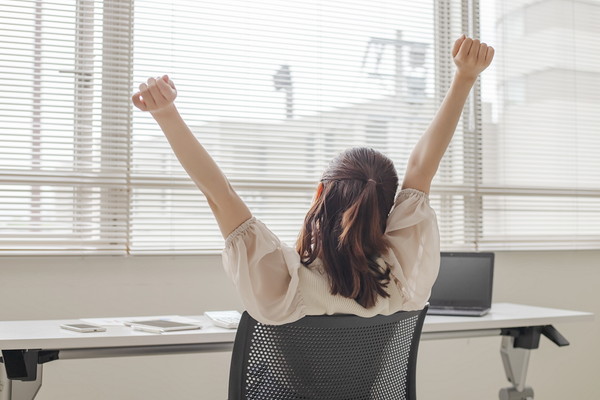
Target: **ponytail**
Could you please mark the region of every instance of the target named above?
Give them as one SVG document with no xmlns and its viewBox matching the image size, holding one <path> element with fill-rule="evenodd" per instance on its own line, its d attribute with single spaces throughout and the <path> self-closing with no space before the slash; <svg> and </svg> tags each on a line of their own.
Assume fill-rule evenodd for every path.
<svg viewBox="0 0 600 400">
<path fill-rule="evenodd" d="M 341 232 L 336 251 L 337 258 L 342 254 L 346 255 L 347 266 L 342 266 L 344 274 L 350 276 L 351 285 L 339 288 L 339 293 L 344 296 L 353 298 L 365 308 L 373 307 L 377 301 L 377 296 L 390 297 L 385 289 L 389 281 L 390 269 L 388 265 L 382 272 L 381 266 L 374 260 L 389 246 L 384 237 L 385 224 L 380 224 L 383 219 L 379 212 L 377 184 L 373 179 L 369 179 L 362 192 L 356 200 L 342 215 L 340 223 Z"/>
<path fill-rule="evenodd" d="M 380 220 L 378 213 L 376 181 L 369 179 L 366 184 L 365 188 L 354 203 L 342 214 L 341 224 L 342 232 L 340 235 L 340 244 L 348 243 L 352 238 L 357 239 L 360 234 L 365 232 L 363 230 L 368 214 L 372 214 L 371 219 L 376 221 Z"/>
<path fill-rule="evenodd" d="M 321 258 L 326 273 L 329 278 L 331 294 L 354 299 L 363 307 L 369 308 L 375 305 L 379 296 L 390 297 L 386 289 L 390 279 L 390 266 L 380 266 L 375 260 L 389 248 L 389 244 L 384 235 L 387 217 L 392 205 L 398 183 L 398 179 L 392 162 L 386 157 L 372 149 L 350 149 L 333 162 L 333 166 L 324 174 L 322 193 L 314 202 L 305 219 L 305 223 L 298 240 L 297 249 L 303 264 L 308 267 L 317 257 Z M 356 168 L 358 164 L 364 164 L 365 168 Z"/>
</svg>

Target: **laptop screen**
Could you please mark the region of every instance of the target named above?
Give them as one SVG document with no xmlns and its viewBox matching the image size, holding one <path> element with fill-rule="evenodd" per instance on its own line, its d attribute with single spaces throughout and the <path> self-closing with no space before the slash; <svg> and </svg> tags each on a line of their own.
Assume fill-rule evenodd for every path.
<svg viewBox="0 0 600 400">
<path fill-rule="evenodd" d="M 460 253 L 456 252 L 450 253 L 442 252 L 440 270 L 436 281 L 432 289 L 432 293 L 429 302 L 431 307 L 455 307 L 478 308 L 487 308 L 491 307 L 493 278 L 494 253 Z"/>
</svg>

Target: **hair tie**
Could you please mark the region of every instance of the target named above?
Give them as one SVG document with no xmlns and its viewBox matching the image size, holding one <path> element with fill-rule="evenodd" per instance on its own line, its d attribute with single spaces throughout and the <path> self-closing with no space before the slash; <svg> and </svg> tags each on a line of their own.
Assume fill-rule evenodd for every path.
<svg viewBox="0 0 600 400">
<path fill-rule="evenodd" d="M 375 183 L 376 184 L 378 183 L 373 179 L 368 179 L 367 182 L 367 184 L 371 182 Z"/>
</svg>

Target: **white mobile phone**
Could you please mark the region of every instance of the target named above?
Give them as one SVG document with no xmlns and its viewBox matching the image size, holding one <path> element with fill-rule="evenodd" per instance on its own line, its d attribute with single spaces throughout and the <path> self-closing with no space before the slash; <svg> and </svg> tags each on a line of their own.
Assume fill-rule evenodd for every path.
<svg viewBox="0 0 600 400">
<path fill-rule="evenodd" d="M 102 332 L 106 331 L 106 328 L 101 326 L 86 324 L 80 323 L 82 324 L 65 324 L 60 326 L 61 328 L 78 332 L 86 333 L 89 332 Z"/>
</svg>

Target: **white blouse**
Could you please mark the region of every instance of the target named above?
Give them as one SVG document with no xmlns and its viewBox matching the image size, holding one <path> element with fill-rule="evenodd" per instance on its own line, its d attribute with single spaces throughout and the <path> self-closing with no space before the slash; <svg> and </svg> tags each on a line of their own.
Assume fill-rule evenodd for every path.
<svg viewBox="0 0 600 400">
<path fill-rule="evenodd" d="M 391 244 L 390 250 L 377 261 L 383 266 L 386 262 L 391 268 L 391 281 L 386 288 L 390 296 L 386 298 L 380 297 L 375 305 L 367 310 L 354 300 L 330 293 L 328 279 L 321 267 L 321 261 L 317 259 L 308 268 L 301 264 L 299 255 L 294 248 L 283 243 L 260 221 L 254 217 L 241 224 L 226 240 L 222 258 L 225 270 L 237 288 L 246 309 L 251 316 L 262 323 L 276 325 L 295 321 L 305 316 L 342 313 L 369 317 L 379 314 L 388 315 L 401 310 L 421 310 L 426 303 L 438 273 L 440 262 L 439 233 L 436 216 L 425 193 L 414 189 L 405 189 L 399 192 L 387 220 L 385 235 Z"/>
</svg>

